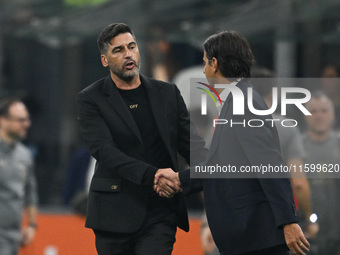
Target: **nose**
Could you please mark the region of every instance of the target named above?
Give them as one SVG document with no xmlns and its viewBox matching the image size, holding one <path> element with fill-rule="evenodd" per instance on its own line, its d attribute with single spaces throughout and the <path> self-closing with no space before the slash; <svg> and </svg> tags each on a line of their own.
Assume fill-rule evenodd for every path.
<svg viewBox="0 0 340 255">
<path fill-rule="evenodd" d="M 126 50 L 125 58 L 130 58 L 132 55 L 131 50 L 129 49 Z"/>
</svg>

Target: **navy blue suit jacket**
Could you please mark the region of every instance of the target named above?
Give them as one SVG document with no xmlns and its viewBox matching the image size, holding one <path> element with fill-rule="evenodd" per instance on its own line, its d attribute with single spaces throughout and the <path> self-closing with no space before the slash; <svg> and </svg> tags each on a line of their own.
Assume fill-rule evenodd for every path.
<svg viewBox="0 0 340 255">
<path fill-rule="evenodd" d="M 289 179 L 263 179 L 256 175 L 252 178 L 228 178 L 227 172 L 224 179 L 203 179 L 204 202 L 209 225 L 215 242 L 220 252 L 232 255 L 255 251 L 285 243 L 282 225 L 298 221 L 290 183 Z M 236 166 L 239 170 L 241 166 L 270 165 L 274 166 L 284 164 L 281 157 L 279 140 L 276 128 L 271 126 L 271 122 L 264 121 L 272 116 L 257 116 L 250 112 L 247 106 L 247 88 L 253 85 L 241 80 L 237 85 L 242 91 L 245 97 L 245 115 L 233 115 L 233 96 L 229 95 L 221 111 L 219 118 L 240 122 L 247 121 L 251 119 L 263 119 L 265 126 L 258 128 L 252 128 L 248 126 L 236 125 L 232 127 L 228 124 L 224 125 L 217 125 L 212 141 L 206 166 L 225 165 Z M 262 97 L 254 90 L 253 97 L 254 107 L 259 110 L 268 109 Z M 184 173 L 180 175 L 182 183 L 186 184 L 188 176 Z M 190 186 L 198 189 L 197 181 L 193 181 Z M 188 187 L 187 193 L 191 192 Z"/>
</svg>

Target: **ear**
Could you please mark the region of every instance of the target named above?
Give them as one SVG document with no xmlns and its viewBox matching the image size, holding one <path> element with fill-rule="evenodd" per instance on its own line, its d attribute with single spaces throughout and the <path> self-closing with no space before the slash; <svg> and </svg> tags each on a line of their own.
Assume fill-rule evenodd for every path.
<svg viewBox="0 0 340 255">
<path fill-rule="evenodd" d="M 107 57 L 103 54 L 101 54 L 101 62 L 103 66 L 103 67 L 107 67 L 108 66 L 108 62 Z"/>
<path fill-rule="evenodd" d="M 211 64 L 213 68 L 214 73 L 217 73 L 219 70 L 218 66 L 218 62 L 216 58 L 214 56 L 211 60 Z"/>
</svg>

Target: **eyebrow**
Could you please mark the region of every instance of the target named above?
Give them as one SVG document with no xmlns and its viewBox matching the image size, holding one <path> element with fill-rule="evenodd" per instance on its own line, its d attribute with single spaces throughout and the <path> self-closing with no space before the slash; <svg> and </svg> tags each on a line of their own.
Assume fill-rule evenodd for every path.
<svg viewBox="0 0 340 255">
<path fill-rule="evenodd" d="M 118 49 L 122 49 L 123 47 L 123 45 L 121 45 L 114 47 L 112 50 L 112 52 Z M 138 44 L 134 41 L 133 41 L 129 43 L 128 46 L 129 47 L 133 45 L 137 45 Z M 112 45 L 110 42 L 108 43 L 111 45 Z"/>
</svg>

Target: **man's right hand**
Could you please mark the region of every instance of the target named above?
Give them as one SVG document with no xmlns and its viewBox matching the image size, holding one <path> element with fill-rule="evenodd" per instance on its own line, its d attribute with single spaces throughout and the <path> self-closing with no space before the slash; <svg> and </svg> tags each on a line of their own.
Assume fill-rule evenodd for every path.
<svg viewBox="0 0 340 255">
<path fill-rule="evenodd" d="M 160 169 L 156 172 L 154 182 L 154 189 L 160 196 L 170 198 L 177 193 L 182 191 L 181 184 L 179 178 L 178 172 L 174 172 L 171 168 L 167 168 L 163 169 Z"/>
<path fill-rule="evenodd" d="M 305 255 L 305 252 L 309 252 L 309 249 L 310 245 L 306 238 L 305 237 L 300 227 L 297 223 L 292 223 L 283 226 L 284 234 L 286 243 L 291 252 L 295 255 L 299 254 L 300 255 Z"/>
</svg>

